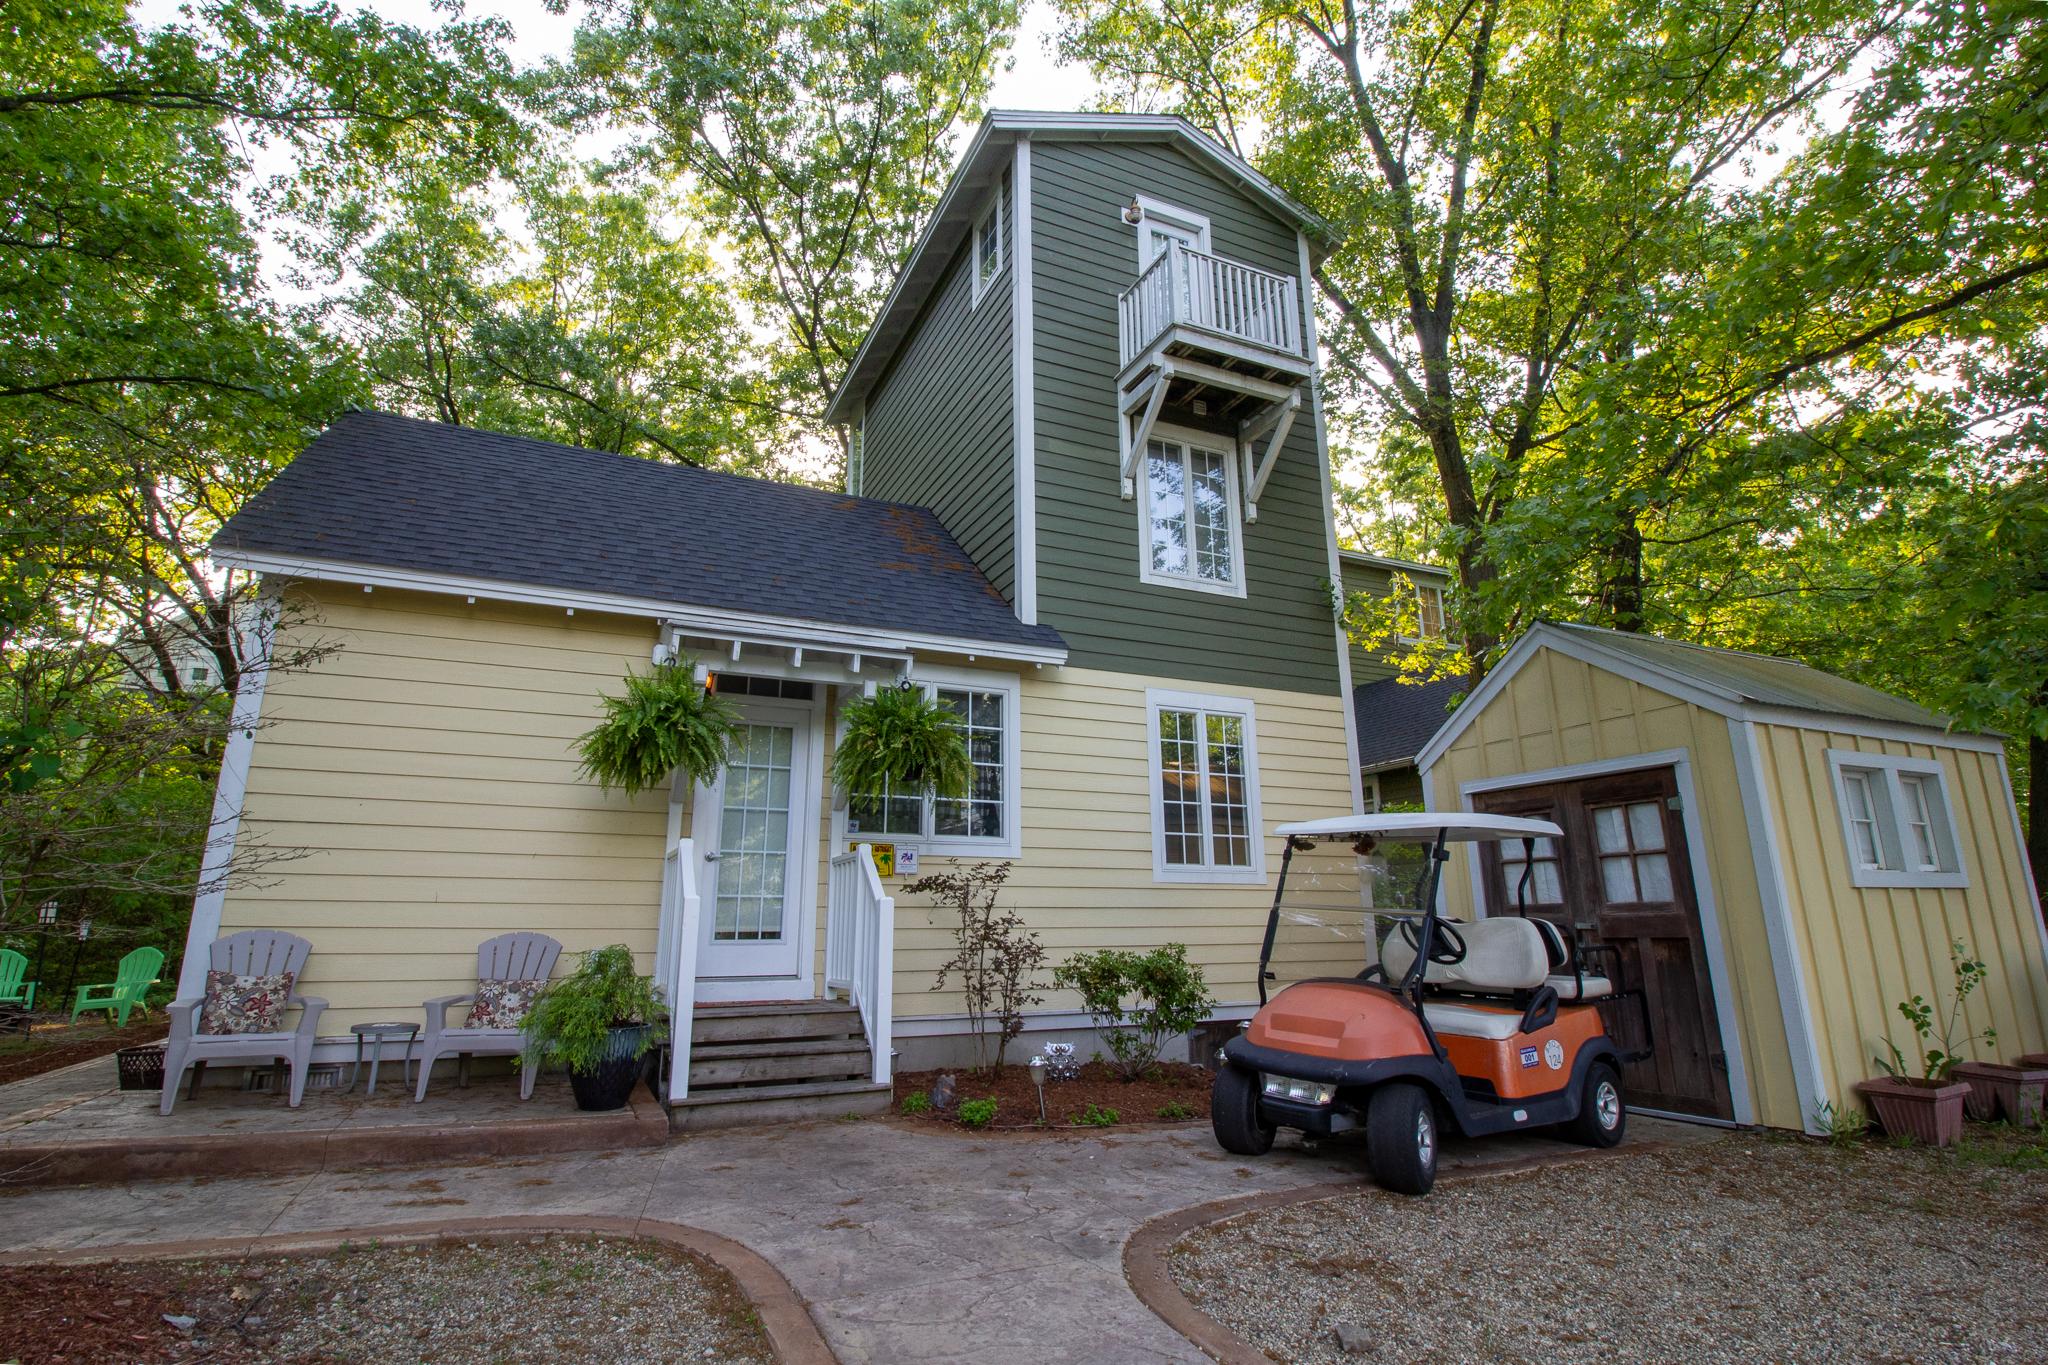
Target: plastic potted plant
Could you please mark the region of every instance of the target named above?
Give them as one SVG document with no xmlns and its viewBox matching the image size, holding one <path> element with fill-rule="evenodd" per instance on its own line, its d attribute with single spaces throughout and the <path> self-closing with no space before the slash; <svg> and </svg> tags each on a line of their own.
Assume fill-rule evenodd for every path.
<svg viewBox="0 0 2048 1365">
<path fill-rule="evenodd" d="M 1951 1004 L 1943 1014 L 1918 994 L 1896 1007 L 1912 1028 L 1921 1053 L 1919 1075 L 1914 1075 L 1899 1048 L 1887 1038 L 1884 1044 L 1889 1056 L 1873 1058 L 1883 1075 L 1860 1083 L 1856 1088 L 1868 1101 L 1885 1132 L 1935 1146 L 1949 1146 L 1961 1138 L 1970 1084 L 1953 1078 L 1964 1049 L 1979 1041 L 1995 1046 L 1995 1030 L 1987 1029 L 1979 1034 L 1958 1033 L 1966 1027 L 1961 1018 L 1963 1002 L 1986 977 L 1986 965 L 1970 956 L 1965 944 L 1958 939 L 1950 946 L 1955 983 Z"/>
<path fill-rule="evenodd" d="M 522 1066 L 558 1062 L 567 1066 L 578 1108 L 591 1111 L 615 1110 L 625 1105 L 641 1073 L 641 1059 L 653 1044 L 652 1024 L 664 1011 L 651 977 L 637 974 L 628 947 L 612 945 L 586 951 L 575 972 L 548 985 L 537 997 L 521 1024 L 526 1040 Z"/>
<path fill-rule="evenodd" d="M 650 673 L 626 676 L 624 697 L 603 697 L 604 719 L 577 742 L 583 771 L 606 791 L 617 789 L 629 796 L 664 786 L 677 772 L 699 784 L 713 780 L 726 764 L 739 716 L 733 705 L 697 680 L 693 663 L 686 659 L 656 667 Z"/>
<path fill-rule="evenodd" d="M 879 688 L 872 696 L 853 696 L 840 708 L 844 727 L 835 751 L 832 772 L 835 783 L 848 794 L 876 793 L 888 788 L 955 798 L 967 796 L 972 767 L 957 712 L 913 684 Z"/>
</svg>

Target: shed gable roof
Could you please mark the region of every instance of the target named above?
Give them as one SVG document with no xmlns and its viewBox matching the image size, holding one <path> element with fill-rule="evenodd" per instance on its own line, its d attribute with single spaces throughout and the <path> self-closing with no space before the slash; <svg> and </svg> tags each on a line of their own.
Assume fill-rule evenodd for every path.
<svg viewBox="0 0 2048 1365">
<path fill-rule="evenodd" d="M 1064 653 L 1064 641 L 1048 626 L 1024 624 L 933 513 L 927 509 L 375 412 L 345 413 L 224 525 L 213 544 L 222 562 L 281 557 L 565 590 L 662 604 Z"/>
</svg>

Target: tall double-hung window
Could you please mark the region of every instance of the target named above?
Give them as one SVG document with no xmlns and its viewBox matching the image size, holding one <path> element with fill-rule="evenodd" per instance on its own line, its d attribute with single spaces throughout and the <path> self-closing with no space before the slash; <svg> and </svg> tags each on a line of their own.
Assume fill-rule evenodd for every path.
<svg viewBox="0 0 2048 1365">
<path fill-rule="evenodd" d="M 1141 576 L 1143 582 L 1242 596 L 1244 592 L 1236 457 L 1219 438 L 1192 433 L 1157 433 L 1146 445 Z"/>
<path fill-rule="evenodd" d="M 1252 703 L 1245 699 L 1155 690 L 1147 692 L 1151 762 L 1155 878 L 1165 881 L 1264 882 L 1263 842 L 1260 827 L 1255 718 Z"/>
</svg>

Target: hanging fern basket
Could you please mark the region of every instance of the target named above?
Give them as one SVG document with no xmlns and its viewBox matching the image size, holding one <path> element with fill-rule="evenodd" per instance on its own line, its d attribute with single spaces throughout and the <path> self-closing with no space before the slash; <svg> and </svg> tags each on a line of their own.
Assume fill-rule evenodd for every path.
<svg viewBox="0 0 2048 1365">
<path fill-rule="evenodd" d="M 844 729 L 835 752 L 832 774 L 835 783 L 847 793 L 930 792 L 943 798 L 962 798 L 968 794 L 972 768 L 958 713 L 912 684 L 879 689 L 874 695 L 849 699 L 842 708 Z"/>
<path fill-rule="evenodd" d="M 607 792 L 617 790 L 631 796 L 666 785 L 677 772 L 696 783 L 710 783 L 725 766 L 739 719 L 734 706 L 696 680 L 692 663 L 684 660 L 624 678 L 624 696 L 602 698 L 605 714 L 601 722 L 578 741 L 583 773 Z"/>
</svg>

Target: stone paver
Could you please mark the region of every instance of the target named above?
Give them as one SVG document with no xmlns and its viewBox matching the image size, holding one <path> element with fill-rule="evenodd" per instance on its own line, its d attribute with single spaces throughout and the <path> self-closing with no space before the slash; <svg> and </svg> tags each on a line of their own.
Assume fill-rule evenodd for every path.
<svg viewBox="0 0 2048 1365">
<path fill-rule="evenodd" d="M 1357 1144 L 1333 1141 L 1311 1151 L 1285 1143 L 1264 1159 L 1242 1160 L 1219 1151 L 1203 1125 L 1070 1138 L 976 1138 L 885 1120 L 713 1133 L 677 1139 L 665 1148 L 478 1163 L 458 1167 L 326 1172 L 293 1178 L 170 1181 L 64 1189 L 30 1189 L 0 1196 L 0 1250 L 22 1251 L 354 1229 L 428 1220 L 547 1214 L 655 1218 L 699 1227 L 735 1240 L 768 1258 L 806 1300 L 831 1345 L 844 1361 L 930 1362 L 1024 1358 L 1084 1362 L 1202 1361 L 1203 1355 L 1137 1301 L 1123 1278 L 1122 1247 L 1137 1225 L 1168 1211 L 1229 1196 L 1361 1178 Z M 1446 1168 L 1514 1160 L 1564 1148 L 1541 1138 L 1522 1137 L 1448 1146 Z M 1632 1140 L 1674 1140 L 1704 1131 L 1637 1118 Z"/>
</svg>

